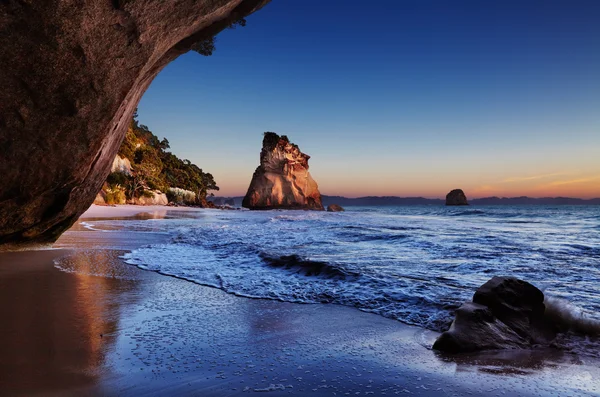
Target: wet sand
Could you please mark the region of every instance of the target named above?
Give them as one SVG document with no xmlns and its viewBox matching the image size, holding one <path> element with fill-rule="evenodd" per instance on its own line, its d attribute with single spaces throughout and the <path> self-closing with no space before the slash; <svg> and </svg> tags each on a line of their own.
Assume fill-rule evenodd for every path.
<svg viewBox="0 0 600 397">
<path fill-rule="evenodd" d="M 333 305 L 306 305 L 242 298 L 182 280 L 141 270 L 123 263 L 118 256 L 136 246 L 163 241 L 167 236 L 149 226 L 127 231 L 95 229 L 82 219 L 55 244 L 61 249 L 0 253 L 0 395 L 150 395 L 243 396 L 264 393 L 273 396 L 414 395 L 437 396 L 487 395 L 494 396 L 574 395 L 600 395 L 600 363 L 595 359 L 567 354 L 554 350 L 490 353 L 443 357 L 428 349 L 437 334 L 351 308 Z M 86 213 L 86 219 L 135 217 L 138 221 L 154 217 L 201 216 L 202 210 L 164 208 L 157 210 L 103 207 Z"/>
</svg>

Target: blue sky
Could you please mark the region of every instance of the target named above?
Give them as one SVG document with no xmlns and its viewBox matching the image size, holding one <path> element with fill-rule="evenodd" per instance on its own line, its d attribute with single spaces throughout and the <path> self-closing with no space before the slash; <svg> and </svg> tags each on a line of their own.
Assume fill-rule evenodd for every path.
<svg viewBox="0 0 600 397">
<path fill-rule="evenodd" d="M 224 195 L 244 195 L 258 161 L 263 131 L 273 131 L 286 135 L 311 157 L 311 171 L 323 193 L 351 196 L 386 195 L 441 197 L 451 188 L 461 187 L 472 197 L 495 195 L 564 195 L 584 197 L 600 196 L 600 1 L 393 1 L 275 0 L 247 19 L 247 27 L 224 31 L 217 38 L 217 51 L 209 58 L 190 52 L 169 65 L 157 77 L 139 104 L 139 120 L 159 136 L 168 138 L 174 153 L 213 173 Z"/>
</svg>

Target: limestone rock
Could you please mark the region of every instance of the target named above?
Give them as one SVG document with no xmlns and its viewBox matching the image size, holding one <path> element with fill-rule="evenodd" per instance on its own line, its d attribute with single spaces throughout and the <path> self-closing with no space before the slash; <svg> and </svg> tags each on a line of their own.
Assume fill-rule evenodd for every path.
<svg viewBox="0 0 600 397">
<path fill-rule="evenodd" d="M 446 195 L 446 201 L 445 205 L 448 206 L 459 206 L 468 205 L 467 197 L 463 191 L 463 190 L 459 189 L 455 189 L 451 191 Z"/>
<path fill-rule="evenodd" d="M 139 100 L 154 78 L 169 62 L 191 49 L 193 45 L 209 38 L 264 5 L 269 0 L 187 0 L 173 1 L 151 0 L 103 1 L 26 1 L 0 0 L 0 146 L 0 244 L 50 243 L 74 223 L 93 201 L 105 181 Z"/>
<path fill-rule="evenodd" d="M 107 205 L 106 200 L 106 194 L 105 192 L 101 190 L 97 195 L 94 200 L 93 204 L 98 205 Z"/>
<path fill-rule="evenodd" d="M 118 155 L 114 157 L 113 163 L 111 168 L 111 172 L 121 172 L 127 175 L 132 175 L 132 166 L 130 160 L 127 158 L 122 158 Z"/>
<path fill-rule="evenodd" d="M 148 191 L 149 196 L 143 195 L 138 198 L 134 198 L 132 204 L 137 205 L 168 205 L 168 200 L 167 195 L 159 191 Z"/>
<path fill-rule="evenodd" d="M 493 349 L 518 348 L 526 348 L 536 344 L 548 344 L 556 337 L 556 327 L 544 317 L 545 309 L 543 293 L 534 286 L 524 281 L 511 277 L 494 277 L 476 291 L 473 298 L 473 302 L 466 302 L 456 312 L 456 317 L 449 330 L 443 333 L 433 345 L 433 349 L 453 353 Z"/>
<path fill-rule="evenodd" d="M 327 211 L 330 212 L 341 212 L 345 211 L 344 208 L 337 204 L 331 204 L 327 207 Z"/>
<path fill-rule="evenodd" d="M 263 145 L 260 156 L 260 164 L 255 171 L 246 195 L 243 200 L 242 206 L 251 209 L 301 209 L 324 210 L 318 186 L 308 171 L 308 164 L 309 156 L 301 152 L 298 146 L 291 143 L 286 136 L 280 136 L 272 132 L 266 132 L 263 141 Z"/>
</svg>

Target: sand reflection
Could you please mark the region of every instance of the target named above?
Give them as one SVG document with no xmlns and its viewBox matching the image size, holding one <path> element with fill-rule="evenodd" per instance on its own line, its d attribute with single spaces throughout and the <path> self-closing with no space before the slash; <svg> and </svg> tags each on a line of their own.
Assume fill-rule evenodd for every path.
<svg viewBox="0 0 600 397">
<path fill-rule="evenodd" d="M 564 352 L 560 350 L 551 348 L 543 349 L 525 349 L 488 351 L 473 353 L 451 355 L 447 354 L 437 353 L 437 357 L 444 362 L 456 363 L 456 372 L 480 372 L 498 375 L 531 375 L 549 368 L 557 368 L 564 365 L 582 364 L 581 360 L 578 356 Z"/>
<path fill-rule="evenodd" d="M 37 392 L 90 386 L 104 370 L 104 362 L 107 352 L 113 348 L 113 340 L 110 336 L 118 328 L 120 305 L 119 292 L 124 290 L 124 283 L 135 284 L 135 280 L 125 280 L 114 277 L 99 277 L 95 275 L 114 258 L 104 258 L 115 254 L 109 251 L 97 252 L 93 255 L 84 252 L 71 253 L 70 263 L 84 271 L 76 273 L 65 274 L 54 267 L 52 261 L 65 255 L 66 250 L 0 253 L 0 299 L 3 303 L 0 307 L 0 389 L 9 394 L 28 394 Z"/>
</svg>

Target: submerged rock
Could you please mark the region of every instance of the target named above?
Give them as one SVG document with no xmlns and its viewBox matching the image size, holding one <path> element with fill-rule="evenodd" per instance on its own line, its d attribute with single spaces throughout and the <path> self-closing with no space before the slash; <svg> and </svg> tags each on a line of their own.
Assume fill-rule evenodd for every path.
<svg viewBox="0 0 600 397">
<path fill-rule="evenodd" d="M 328 206 L 327 209 L 328 212 L 341 212 L 345 211 L 344 208 L 337 204 L 332 204 Z"/>
<path fill-rule="evenodd" d="M 263 141 L 263 145 L 260 156 L 260 164 L 255 171 L 248 189 L 242 203 L 243 207 L 251 209 L 301 209 L 324 210 L 317 184 L 308 171 L 308 164 L 309 156 L 301 152 L 298 146 L 290 142 L 286 136 L 280 136 L 272 132 L 265 132 Z"/>
<path fill-rule="evenodd" d="M 446 201 L 445 205 L 448 206 L 459 206 L 468 205 L 467 197 L 466 196 L 462 189 L 455 189 L 451 191 L 446 195 Z"/>
<path fill-rule="evenodd" d="M 544 294 L 536 287 L 524 281 L 511 277 L 493 277 L 476 291 L 473 298 L 473 302 L 466 302 L 456 312 L 456 317 L 449 330 L 443 333 L 434 343 L 433 349 L 451 353 L 466 352 L 491 349 L 526 348 L 536 344 L 548 344 L 556 337 L 557 328 L 545 318 Z"/>
</svg>

